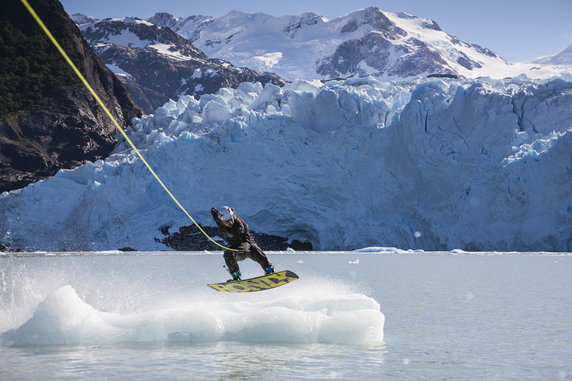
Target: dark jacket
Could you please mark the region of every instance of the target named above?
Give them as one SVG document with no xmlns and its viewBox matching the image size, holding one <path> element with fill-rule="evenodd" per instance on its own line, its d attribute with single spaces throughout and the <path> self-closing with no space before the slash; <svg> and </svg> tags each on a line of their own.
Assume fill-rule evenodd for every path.
<svg viewBox="0 0 572 381">
<path fill-rule="evenodd" d="M 225 224 L 221 219 L 218 211 L 211 211 L 212 215 L 220 230 L 224 240 L 226 241 L 231 248 L 236 248 L 244 243 L 253 243 L 252 237 L 250 234 L 248 225 L 239 217 L 235 215 L 233 216 L 232 225 Z"/>
</svg>

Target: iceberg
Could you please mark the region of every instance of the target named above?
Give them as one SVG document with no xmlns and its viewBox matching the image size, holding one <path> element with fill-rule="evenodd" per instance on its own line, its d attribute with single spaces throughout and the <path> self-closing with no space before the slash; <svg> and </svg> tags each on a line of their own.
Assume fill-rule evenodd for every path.
<svg viewBox="0 0 572 381">
<path fill-rule="evenodd" d="M 41 301 L 29 319 L 19 327 L 0 333 L 0 345 L 17 347 L 67 345 L 108 345 L 122 343 L 158 342 L 186 344 L 225 341 L 265 343 L 322 343 L 364 345 L 378 345 L 382 343 L 385 318 L 380 309 L 380 304 L 372 298 L 362 294 L 312 294 L 311 290 L 298 291 L 287 297 L 249 301 L 199 301 L 173 307 L 132 313 L 105 312 L 97 309 L 82 300 L 71 285 L 65 285 L 54 291 Z"/>
</svg>

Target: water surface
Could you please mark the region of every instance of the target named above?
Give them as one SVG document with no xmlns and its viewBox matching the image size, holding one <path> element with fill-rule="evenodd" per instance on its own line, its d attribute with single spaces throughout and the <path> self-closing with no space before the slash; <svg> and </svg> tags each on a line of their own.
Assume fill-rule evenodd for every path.
<svg viewBox="0 0 572 381">
<path fill-rule="evenodd" d="M 219 253 L 41 253 L 34 255 L 0 256 L 0 335 L 5 339 L 0 348 L 0 380 L 135 379 L 139 380 L 180 379 L 266 380 L 270 378 L 362 380 L 366 379 L 459 380 L 572 380 L 572 256 L 566 254 L 534 253 L 452 255 L 445 253 L 383 254 L 346 252 L 328 253 L 269 253 L 277 269 L 290 269 L 301 275 L 298 281 L 275 290 L 252 294 L 220 294 L 206 287 L 205 283 L 227 279 Z M 85 328 L 78 334 L 49 335 L 51 324 L 60 324 L 58 329 L 79 316 L 84 320 L 73 323 Z M 260 269 L 251 262 L 240 262 L 245 276 L 257 276 Z M 100 322 L 109 318 L 115 331 Z"/>
</svg>

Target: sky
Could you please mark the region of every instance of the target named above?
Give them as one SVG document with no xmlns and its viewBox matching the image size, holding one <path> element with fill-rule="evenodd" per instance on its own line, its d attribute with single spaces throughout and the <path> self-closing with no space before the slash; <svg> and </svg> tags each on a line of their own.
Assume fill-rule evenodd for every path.
<svg viewBox="0 0 572 381">
<path fill-rule="evenodd" d="M 330 19 L 346 15 L 357 9 L 375 6 L 383 11 L 404 12 L 436 21 L 445 32 L 469 43 L 474 43 L 490 49 L 512 62 L 529 62 L 538 57 L 557 54 L 572 43 L 572 0 L 384 0 L 380 1 L 370 0 L 276 0 L 202 0 L 163 0 L 159 1 L 135 0 L 99 0 L 95 1 L 75 0 L 60 0 L 68 13 L 79 13 L 98 18 L 131 16 L 143 18 L 147 18 L 158 12 L 167 12 L 177 16 L 204 15 L 220 17 L 232 10 L 237 10 L 249 13 L 262 12 L 275 16 L 294 15 L 306 12 L 314 12 Z"/>
</svg>

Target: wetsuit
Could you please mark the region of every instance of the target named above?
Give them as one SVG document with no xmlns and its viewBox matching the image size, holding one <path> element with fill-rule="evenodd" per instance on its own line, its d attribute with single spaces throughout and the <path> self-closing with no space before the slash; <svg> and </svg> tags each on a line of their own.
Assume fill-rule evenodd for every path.
<svg viewBox="0 0 572 381">
<path fill-rule="evenodd" d="M 239 217 L 234 215 L 230 221 L 225 223 L 221 220 L 219 212 L 214 207 L 211 211 L 213 217 L 219 228 L 224 239 L 230 248 L 240 250 L 236 251 L 224 250 L 224 258 L 227 268 L 230 273 L 239 272 L 239 266 L 237 262 L 249 258 L 259 263 L 262 269 L 272 266 L 265 254 L 256 243 L 249 231 L 248 225 Z"/>
</svg>

